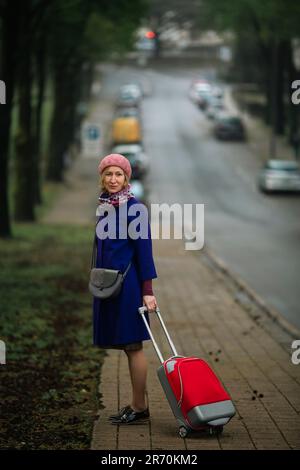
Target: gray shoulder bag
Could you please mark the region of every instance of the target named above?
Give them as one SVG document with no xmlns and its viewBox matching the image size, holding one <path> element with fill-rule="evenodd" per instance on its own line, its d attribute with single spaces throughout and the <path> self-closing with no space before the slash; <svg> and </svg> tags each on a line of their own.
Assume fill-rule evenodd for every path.
<svg viewBox="0 0 300 470">
<path fill-rule="evenodd" d="M 128 272 L 131 265 L 131 260 L 124 273 L 118 270 L 109 269 L 103 268 L 96 268 L 96 257 L 97 239 L 95 234 L 93 248 L 91 266 L 90 278 L 89 283 L 89 290 L 93 296 L 101 299 L 105 299 L 117 297 L 121 290 L 122 284 Z"/>
</svg>

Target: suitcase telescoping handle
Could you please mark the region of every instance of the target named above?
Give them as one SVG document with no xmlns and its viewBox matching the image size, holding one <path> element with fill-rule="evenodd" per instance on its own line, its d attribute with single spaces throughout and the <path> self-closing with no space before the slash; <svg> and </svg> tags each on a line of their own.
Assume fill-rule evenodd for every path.
<svg viewBox="0 0 300 470">
<path fill-rule="evenodd" d="M 164 360 L 160 350 L 153 335 L 145 316 L 145 312 L 147 312 L 147 307 L 143 306 L 138 309 L 138 310 L 141 315 L 147 329 L 152 341 L 154 347 L 161 363 L 164 363 Z M 159 319 L 161 325 L 167 338 L 169 344 L 172 350 L 174 356 L 178 356 L 176 349 L 172 340 L 168 332 L 159 310 L 159 308 L 156 308 L 155 312 L 157 315 Z"/>
</svg>

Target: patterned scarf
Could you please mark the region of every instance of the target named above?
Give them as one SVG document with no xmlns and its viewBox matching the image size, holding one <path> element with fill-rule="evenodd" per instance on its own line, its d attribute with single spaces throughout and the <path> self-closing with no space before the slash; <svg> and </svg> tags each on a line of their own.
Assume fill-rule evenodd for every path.
<svg viewBox="0 0 300 470">
<path fill-rule="evenodd" d="M 120 191 L 116 193 L 112 193 L 106 192 L 101 193 L 98 199 L 99 199 L 99 205 L 103 205 L 106 204 L 114 206 L 118 206 L 121 204 L 126 202 L 133 197 L 134 197 L 134 195 L 131 191 L 131 186 L 129 183 L 127 186 Z"/>
</svg>

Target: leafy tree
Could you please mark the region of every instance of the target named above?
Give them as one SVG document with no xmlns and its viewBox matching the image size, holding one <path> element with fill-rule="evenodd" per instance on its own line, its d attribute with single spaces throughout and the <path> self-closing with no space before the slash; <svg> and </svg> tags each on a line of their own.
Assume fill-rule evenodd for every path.
<svg viewBox="0 0 300 470">
<path fill-rule="evenodd" d="M 139 0 L 129 2 L 122 0 L 116 0 L 112 2 L 105 0 L 101 2 L 80 0 L 70 0 L 62 2 L 57 0 L 53 4 L 53 17 L 51 35 L 51 60 L 53 72 L 54 92 L 54 110 L 51 128 L 51 140 L 47 176 L 49 180 L 60 181 L 63 177 L 63 156 L 75 132 L 76 114 L 76 104 L 81 94 L 81 80 L 84 68 L 92 74 L 93 65 L 112 51 L 125 51 L 131 46 L 133 33 L 136 29 L 144 7 L 143 3 Z"/>
<path fill-rule="evenodd" d="M 199 16 L 199 24 L 204 28 L 213 27 L 221 31 L 230 30 L 235 32 L 242 49 L 243 45 L 242 39 L 248 34 L 248 38 L 252 38 L 253 42 L 259 49 L 258 62 L 254 63 L 253 67 L 262 67 L 264 87 L 268 102 L 267 113 L 267 120 L 271 122 L 276 132 L 283 133 L 285 128 L 285 109 L 284 102 L 286 94 L 290 94 L 290 85 L 296 73 L 292 58 L 292 49 L 291 42 L 293 38 L 299 36 L 300 3 L 293 0 L 242 0 L 201 0 L 201 12 Z M 290 122 L 290 128 L 296 125 Z"/>
<path fill-rule="evenodd" d="M 48 168 L 47 172 L 49 180 L 62 180 L 63 168 L 63 154 L 74 137 L 75 130 L 79 123 L 76 107 L 84 90 L 87 100 L 89 85 L 92 81 L 93 66 L 113 50 L 121 52 L 131 46 L 133 34 L 145 9 L 144 0 L 133 0 L 129 2 L 125 0 L 32 0 L 0 0 L 0 78 L 7 84 L 6 105 L 0 105 L 0 236 L 11 236 L 10 212 L 8 203 L 9 183 L 9 150 L 12 106 L 14 102 L 18 109 L 18 119 L 15 146 L 15 215 L 17 220 L 35 220 L 34 205 L 41 201 L 40 154 L 43 109 L 46 75 L 50 76 L 53 83 L 54 109 L 51 130 Z"/>
</svg>

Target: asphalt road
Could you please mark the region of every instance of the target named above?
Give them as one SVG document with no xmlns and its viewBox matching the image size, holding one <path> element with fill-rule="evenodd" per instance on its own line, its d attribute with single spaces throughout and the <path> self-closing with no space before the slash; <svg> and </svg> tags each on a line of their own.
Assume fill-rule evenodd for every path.
<svg viewBox="0 0 300 470">
<path fill-rule="evenodd" d="M 293 325 L 300 327 L 300 308 L 299 304 L 300 272 L 300 196 L 269 196 L 259 193 L 256 188 L 256 177 L 261 164 L 260 159 L 246 143 L 219 143 L 212 135 L 212 125 L 188 98 L 187 92 L 191 79 L 195 74 L 195 70 L 135 70 L 125 67 L 116 68 L 109 67 L 105 70 L 102 93 L 113 96 L 117 91 L 119 85 L 137 79 L 151 85 L 152 94 L 143 101 L 143 123 L 145 148 L 151 160 L 150 186 L 151 190 L 151 203 L 196 203 L 205 205 L 205 244 L 215 252 L 218 257 L 222 259 L 232 272 L 237 274 L 269 304 L 274 307 Z M 213 77 L 214 70 L 207 70 L 203 72 Z"/>
</svg>

